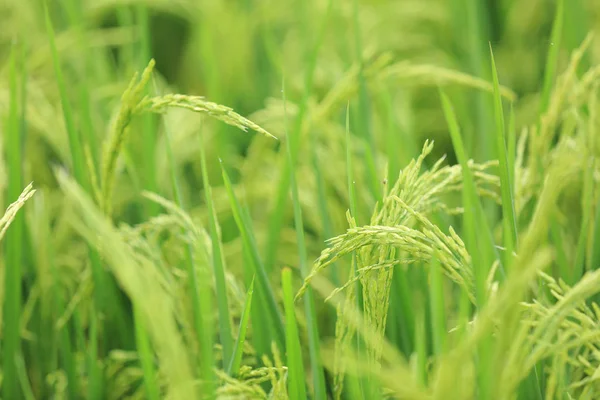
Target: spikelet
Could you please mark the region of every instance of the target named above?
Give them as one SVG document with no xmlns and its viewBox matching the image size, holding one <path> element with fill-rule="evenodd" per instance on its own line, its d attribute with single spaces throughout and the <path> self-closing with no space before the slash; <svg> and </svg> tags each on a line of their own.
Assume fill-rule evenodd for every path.
<svg viewBox="0 0 600 400">
<path fill-rule="evenodd" d="M 249 129 L 251 129 L 269 138 L 275 139 L 277 138 L 253 122 L 243 117 L 235 112 L 229 107 L 208 101 L 203 97 L 178 94 L 169 94 L 162 96 L 144 98 L 136 108 L 136 112 L 147 111 L 158 113 L 164 113 L 168 108 L 173 107 L 181 108 L 200 113 L 204 113 L 227 124 L 238 128 L 245 132 Z"/>
<path fill-rule="evenodd" d="M 116 164 L 126 138 L 131 121 L 134 116 L 143 112 L 165 113 L 168 108 L 173 107 L 183 108 L 195 112 L 206 114 L 216 119 L 245 131 L 251 129 L 270 138 L 277 138 L 255 123 L 234 112 L 231 108 L 208 101 L 202 97 L 177 94 L 169 94 L 162 96 L 152 97 L 144 96 L 144 90 L 151 78 L 155 63 L 152 58 L 139 79 L 136 72 L 122 96 L 120 109 L 113 124 L 103 151 L 101 180 L 102 188 L 100 204 L 107 215 L 111 215 L 111 200 L 115 178 Z"/>
<path fill-rule="evenodd" d="M 25 202 L 31 198 L 34 195 L 35 191 L 31 182 L 23 191 L 17 200 L 11 204 L 10 204 L 2 218 L 0 218 L 0 240 L 2 240 L 8 228 L 16 216 L 18 211 L 24 206 Z"/>
<path fill-rule="evenodd" d="M 314 277 L 323 270 L 346 255 L 355 254 L 356 272 L 344 285 L 330 293 L 329 299 L 343 290 L 347 290 L 347 301 L 353 301 L 356 295 L 354 283 L 358 281 L 362 284 L 366 323 L 373 327 L 378 336 L 367 348 L 370 369 L 377 372 L 381 355 L 389 302 L 389 295 L 394 266 L 419 262 L 428 262 L 436 254 L 446 275 L 464 289 L 473 302 L 475 298 L 471 259 L 462 241 L 451 228 L 447 235 L 427 218 L 428 213 L 445 209 L 440 207 L 442 195 L 461 189 L 462 172 L 460 166 L 442 166 L 444 158 L 437 161 L 429 170 L 421 171 L 425 159 L 433 150 L 433 142 L 426 141 L 419 157 L 411 162 L 400 174 L 398 179 L 385 195 L 380 208 L 376 208 L 369 225 L 358 227 L 348 214 L 350 228 L 343 234 L 328 240 L 328 247 L 321 254 L 297 295 L 296 300 L 302 295 Z M 334 375 L 334 392 L 337 399 L 341 394 L 345 370 L 344 355 L 355 332 L 341 317 L 351 303 L 338 306 Z M 480 193 L 497 194 L 499 182 L 497 178 L 487 173 L 486 169 L 497 164 L 489 163 L 481 165 L 470 162 Z"/>
<path fill-rule="evenodd" d="M 111 211 L 110 200 L 112 196 L 115 176 L 114 176 L 118 157 L 121 152 L 123 146 L 127 135 L 129 125 L 135 113 L 137 107 L 142 98 L 144 89 L 151 77 L 152 72 L 156 62 L 152 59 L 146 68 L 143 72 L 141 77 L 138 82 L 138 73 L 135 74 L 121 98 L 121 105 L 104 148 L 102 159 L 102 167 L 101 178 L 102 190 L 101 205 L 105 213 L 110 215 Z"/>
<path fill-rule="evenodd" d="M 426 218 L 427 214 L 441 209 L 439 200 L 444 194 L 461 189 L 461 170 L 459 165 L 440 167 L 445 158 L 438 160 L 430 170 L 420 173 L 423 161 L 432 149 L 432 143 L 426 142 L 420 157 L 410 163 L 401 173 L 397 181 L 384 199 L 382 208 L 375 212 L 370 225 L 361 227 L 349 228 L 346 233 L 328 240 L 329 247 L 324 249 L 297 295 L 296 300 L 303 294 L 312 278 L 330 265 L 344 256 L 367 246 L 389 246 L 401 249 L 409 254 L 406 260 L 419 261 L 428 261 L 433 251 L 442 251 L 442 254 L 455 254 L 446 260 L 449 268 L 444 269 L 450 278 L 466 288 L 471 286 L 470 259 L 461 240 L 451 228 L 449 235 L 444 234 Z M 476 164 L 470 163 L 480 189 L 488 186 L 490 189 L 481 193 L 490 193 L 491 197 L 497 199 L 498 178 L 484 171 L 497 163 Z M 417 230 L 409 227 L 409 223 L 421 223 L 427 229 Z M 381 262 L 373 262 L 361 266 L 360 268 L 375 268 Z M 455 272 L 465 265 L 462 277 Z"/>
</svg>

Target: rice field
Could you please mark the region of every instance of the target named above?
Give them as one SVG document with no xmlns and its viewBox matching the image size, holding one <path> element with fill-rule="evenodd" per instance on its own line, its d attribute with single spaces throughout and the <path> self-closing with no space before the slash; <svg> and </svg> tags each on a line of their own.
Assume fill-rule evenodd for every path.
<svg viewBox="0 0 600 400">
<path fill-rule="evenodd" d="M 0 206 L 0 321 L 0 399 L 316 399 L 380 400 L 387 399 L 600 399 L 600 39 L 600 3 L 593 0 L 346 0 L 209 0 L 1 0 L 0 7 Z"/>
</svg>

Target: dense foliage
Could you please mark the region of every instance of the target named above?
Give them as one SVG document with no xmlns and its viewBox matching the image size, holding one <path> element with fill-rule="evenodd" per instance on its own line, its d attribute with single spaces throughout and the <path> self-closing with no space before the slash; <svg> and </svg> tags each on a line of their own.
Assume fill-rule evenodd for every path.
<svg viewBox="0 0 600 400">
<path fill-rule="evenodd" d="M 594 0 L 451 0 L 348 1 L 158 0 L 125 1 L 5 0 L 0 5 L 0 203 L 6 212 L 0 220 L 0 398 L 5 399 L 246 399 L 382 399 L 594 399 L 600 397 L 600 187 L 598 98 L 600 42 L 594 38 L 600 7 Z"/>
</svg>

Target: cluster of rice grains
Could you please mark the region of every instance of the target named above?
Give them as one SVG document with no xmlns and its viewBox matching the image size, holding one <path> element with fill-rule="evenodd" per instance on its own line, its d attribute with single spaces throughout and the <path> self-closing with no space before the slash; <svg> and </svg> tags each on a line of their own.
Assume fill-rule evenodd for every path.
<svg viewBox="0 0 600 400">
<path fill-rule="evenodd" d="M 523 131 L 514 154 L 515 193 L 514 200 L 521 236 L 509 277 L 497 271 L 502 259 L 495 260 L 488 277 L 486 305 L 464 326 L 451 329 L 448 335 L 463 330 L 463 336 L 440 356 L 430 360 L 431 381 L 429 386 L 420 385 L 412 367 L 384 339 L 393 274 L 410 265 L 424 265 L 434 269 L 436 259 L 447 277 L 458 285 L 466 297 L 476 306 L 472 260 L 462 240 L 450 226 L 446 234 L 429 218 L 434 212 L 461 213 L 461 208 L 448 208 L 441 195 L 461 190 L 462 178 L 460 166 L 442 166 L 442 159 L 421 173 L 423 161 L 433 146 L 426 142 L 421 155 L 402 170 L 395 184 L 386 190 L 383 200 L 374 212 L 368 225 L 357 226 L 354 218 L 348 213 L 349 227 L 345 233 L 328 240 L 328 247 L 321 253 L 298 296 L 312 283 L 329 299 L 335 300 L 338 314 L 333 367 L 335 376 L 334 395 L 340 399 L 345 373 L 376 377 L 394 394 L 405 398 L 471 398 L 476 395 L 477 365 L 471 354 L 485 340 L 492 340 L 491 370 L 493 374 L 495 399 L 512 398 L 532 372 L 546 376 L 544 398 L 552 398 L 566 391 L 581 398 L 593 398 L 598 391 L 597 378 L 600 337 L 597 330 L 600 310 L 596 302 L 600 275 L 593 266 L 600 260 L 593 245 L 595 206 L 598 195 L 594 188 L 599 170 L 596 158 L 598 66 L 593 68 L 578 78 L 575 71 L 592 37 L 588 37 L 571 58 L 570 64 L 558 79 L 539 124 Z M 556 242 L 546 243 L 545 236 L 552 233 L 555 208 L 566 187 L 576 181 L 581 185 L 583 217 L 579 232 L 563 232 Z M 469 167 L 474 177 L 479 195 L 501 202 L 499 194 L 500 180 L 491 171 L 498 163 L 476 164 L 470 161 Z M 331 291 L 331 286 L 318 279 L 323 270 L 347 255 L 352 255 L 352 274 L 345 284 Z M 571 233 L 578 241 L 577 254 L 561 256 L 563 238 Z M 557 280 L 544 271 L 555 259 L 562 279 Z M 366 360 L 353 339 L 358 331 L 366 348 Z M 362 303 L 362 318 L 355 308 Z M 574 286 L 565 283 L 563 279 L 570 279 Z M 357 281 L 363 292 L 357 294 Z M 356 303 L 359 294 L 363 302 Z"/>
</svg>

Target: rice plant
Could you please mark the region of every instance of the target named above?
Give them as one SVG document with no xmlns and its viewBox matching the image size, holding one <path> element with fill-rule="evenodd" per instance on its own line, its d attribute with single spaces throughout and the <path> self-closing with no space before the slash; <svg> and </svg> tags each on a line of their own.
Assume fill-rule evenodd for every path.
<svg viewBox="0 0 600 400">
<path fill-rule="evenodd" d="M 5 0 L 0 5 L 0 204 L 5 211 L 0 221 L 0 399 L 595 399 L 600 397 L 600 249 L 598 105 L 598 4 L 592 1 L 534 0 L 528 2 L 451 0 L 351 1 L 313 0 L 288 2 L 159 0 L 111 1 L 46 0 L 35 2 Z"/>
</svg>

